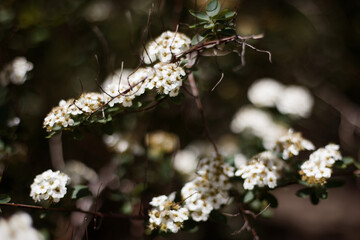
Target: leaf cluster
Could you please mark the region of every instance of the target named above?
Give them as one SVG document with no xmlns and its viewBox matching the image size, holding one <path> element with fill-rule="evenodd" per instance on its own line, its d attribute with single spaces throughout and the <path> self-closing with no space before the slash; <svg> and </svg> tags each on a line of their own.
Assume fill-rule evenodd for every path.
<svg viewBox="0 0 360 240">
<path fill-rule="evenodd" d="M 230 11 L 226 9 L 221 10 L 221 3 L 217 0 L 212 0 L 207 4 L 205 12 L 198 12 L 189 10 L 190 14 L 196 18 L 197 22 L 189 27 L 197 30 L 198 34 L 195 35 L 192 40 L 192 45 L 195 45 L 201 42 L 205 39 L 211 40 L 218 39 L 225 36 L 231 36 L 236 34 L 234 20 L 236 16 L 236 11 Z"/>
</svg>

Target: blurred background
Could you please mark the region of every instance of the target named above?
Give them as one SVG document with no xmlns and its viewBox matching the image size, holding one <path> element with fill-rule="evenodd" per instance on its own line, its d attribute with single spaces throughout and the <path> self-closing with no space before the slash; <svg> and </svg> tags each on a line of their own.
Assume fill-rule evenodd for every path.
<svg viewBox="0 0 360 240">
<path fill-rule="evenodd" d="M 34 204 L 28 194 L 34 176 L 54 166 L 53 158 L 58 155 L 59 143 L 45 138 L 47 134 L 42 125 L 44 117 L 61 99 L 76 98 L 83 92 L 100 91 L 97 82 L 101 83 L 124 63 L 125 68 L 134 69 L 139 65 L 141 49 L 148 42 L 167 30 L 174 31 L 179 24 L 179 31 L 191 37 L 196 33 L 187 26 L 195 22 L 188 9 L 203 10 L 207 2 L 184 0 L 162 1 L 135 0 L 131 1 L 99 0 L 95 1 L 75 0 L 52 1 L 36 0 L 1 0 L 0 5 L 0 69 L 17 57 L 23 56 L 34 65 L 24 84 L 2 86 L 0 93 L 1 173 L 0 192 L 10 194 L 13 202 Z M 238 109 L 250 103 L 246 93 L 253 82 L 262 78 L 272 78 L 285 85 L 301 85 L 310 90 L 314 98 L 314 106 L 309 117 L 295 119 L 282 115 L 275 109 L 266 110 L 301 133 L 318 147 L 334 142 L 340 144 L 343 155 L 354 157 L 358 162 L 360 155 L 360 94 L 360 1 L 323 1 L 298 0 L 278 1 L 222 0 L 222 7 L 238 11 L 236 26 L 238 33 L 243 36 L 264 33 L 264 38 L 250 43 L 256 47 L 272 52 L 272 64 L 266 54 L 246 49 L 246 66 L 240 68 L 240 57 L 235 54 L 219 57 L 202 57 L 194 76 L 198 82 L 206 116 L 211 133 L 224 153 L 232 155 L 242 150 L 247 156 L 258 149 L 231 131 L 231 122 Z M 200 116 L 192 97 L 184 93 L 186 99 L 179 105 L 167 100 L 151 111 L 122 114 L 110 125 L 90 127 L 82 130 L 82 137 L 76 141 L 71 134 L 62 134 L 63 157 L 67 165 L 75 160 L 79 169 L 94 178 L 78 180 L 88 183 L 105 172 L 104 167 L 113 164 L 116 173 L 99 197 L 102 203 L 100 211 L 116 211 L 126 214 L 136 214 L 154 196 L 179 190 L 188 176 L 172 167 L 176 151 L 192 145 L 202 149 L 200 155 L 211 154 L 211 148 L 207 145 Z M 297 186 L 286 187 L 273 191 L 280 203 L 271 218 L 256 219 L 254 225 L 261 239 L 358 239 L 360 203 L 359 181 L 349 176 L 345 188 L 330 190 L 328 199 L 313 207 L 309 200 L 295 197 Z M 125 219 L 105 219 L 97 230 L 92 221 L 88 226 L 87 239 L 142 239 L 143 222 Z M 169 237 L 173 239 L 251 239 L 251 234 L 246 231 L 234 237 L 230 234 L 242 227 L 242 218 L 228 218 L 229 224 L 224 226 L 212 221 L 202 223 L 196 233 L 182 233 Z M 45 219 L 40 219 L 41 211 L 30 211 L 36 227 L 44 230 L 50 239 L 71 239 L 72 234 L 68 222 L 69 214 L 49 213 Z M 104 132 L 121 134 L 117 139 L 104 136 Z M 5 217 L 16 210 L 3 207 Z M 211 92 L 223 73 L 224 77 L 219 85 Z M 162 146 L 163 141 L 170 145 Z"/>
</svg>

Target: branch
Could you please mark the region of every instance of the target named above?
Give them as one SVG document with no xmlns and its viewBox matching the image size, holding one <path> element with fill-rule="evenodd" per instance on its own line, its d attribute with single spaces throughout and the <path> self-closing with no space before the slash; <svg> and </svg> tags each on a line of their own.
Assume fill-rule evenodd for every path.
<svg viewBox="0 0 360 240">
<path fill-rule="evenodd" d="M 196 104 L 201 116 L 201 117 L 205 131 L 207 137 L 213 146 L 214 149 L 217 154 L 219 154 L 218 149 L 213 139 L 210 134 L 209 128 L 206 120 L 205 115 L 201 101 L 199 96 L 199 92 L 195 81 L 193 73 L 190 73 L 188 77 L 189 79 L 190 84 L 192 93 L 195 99 Z"/>
</svg>

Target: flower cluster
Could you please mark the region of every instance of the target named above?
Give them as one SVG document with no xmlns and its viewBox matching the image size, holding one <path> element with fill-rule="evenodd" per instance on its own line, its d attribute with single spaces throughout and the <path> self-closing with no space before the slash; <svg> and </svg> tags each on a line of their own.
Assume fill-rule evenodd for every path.
<svg viewBox="0 0 360 240">
<path fill-rule="evenodd" d="M 275 152 L 280 153 L 283 159 L 289 159 L 290 157 L 297 156 L 301 150 L 314 150 L 315 148 L 313 144 L 308 140 L 303 138 L 300 132 L 295 132 L 291 129 L 289 129 L 288 134 L 281 137 L 278 140 L 275 147 Z"/>
<path fill-rule="evenodd" d="M 252 84 L 248 91 L 248 97 L 251 102 L 255 105 L 261 107 L 276 107 L 280 112 L 284 114 L 288 114 L 295 117 L 301 117 L 305 118 L 310 116 L 314 103 L 313 98 L 309 90 L 301 86 L 291 85 L 293 86 L 285 86 L 273 79 L 265 78 L 256 81 Z"/>
<path fill-rule="evenodd" d="M 182 207 L 173 201 L 175 197 L 175 194 L 171 194 L 169 197 L 164 195 L 158 196 L 159 197 L 154 197 L 150 203 L 151 206 L 155 207 L 149 213 L 149 226 L 150 230 L 158 229 L 162 232 L 170 232 L 175 233 L 179 231 L 182 227 L 184 221 L 188 220 L 189 216 L 189 212 L 186 208 Z"/>
<path fill-rule="evenodd" d="M 286 166 L 284 162 L 276 156 L 273 152 L 269 151 L 265 151 L 256 155 L 247 163 L 245 163 L 239 167 L 237 171 L 235 172 L 235 176 L 239 176 L 245 180 L 243 185 L 244 189 L 250 190 L 254 189 L 255 186 L 262 187 L 266 186 L 270 188 L 275 188 L 277 185 L 277 180 L 282 176 L 282 171 Z"/>
<path fill-rule="evenodd" d="M 0 219 L 0 233 L 1 239 L 12 240 L 45 240 L 44 236 L 40 234 L 37 230 L 32 227 L 32 219 L 29 214 L 22 212 L 12 215 L 8 220 L 2 219 Z"/>
<path fill-rule="evenodd" d="M 324 148 L 320 148 L 314 152 L 309 156 L 309 160 L 305 161 L 301 166 L 301 170 L 298 172 L 301 176 L 303 181 L 306 181 L 309 185 L 318 184 L 322 185 L 326 183 L 326 179 L 331 178 L 332 168 L 333 164 L 338 160 L 342 159 L 341 153 L 339 151 L 339 146 L 335 144 L 327 144 Z"/>
<path fill-rule="evenodd" d="M 99 108 L 104 104 L 103 96 L 98 93 L 93 92 L 91 93 L 85 93 L 80 96 L 76 101 L 75 99 L 63 100 L 60 101 L 58 106 L 54 107 L 48 114 L 45 118 L 43 123 L 43 127 L 49 132 L 62 127 L 67 128 L 74 126 L 75 122 L 74 117 L 80 115 L 86 114 L 90 114 L 95 111 Z"/>
<path fill-rule="evenodd" d="M 261 107 L 274 107 L 278 98 L 281 94 L 284 88 L 284 86 L 276 80 L 268 78 L 262 78 L 264 79 L 259 79 L 254 82 L 250 87 L 247 93 L 248 99 L 255 105 Z"/>
<path fill-rule="evenodd" d="M 10 83 L 17 85 L 21 85 L 22 84 L 27 80 L 26 76 L 27 72 L 31 71 L 33 69 L 33 65 L 31 62 L 27 61 L 25 57 L 17 57 L 10 63 L 6 65 L 0 73 L 0 83 L 2 86 L 6 86 Z"/>
<path fill-rule="evenodd" d="M 143 52 L 143 59 L 146 64 L 150 64 L 155 62 L 157 59 L 161 62 L 170 62 L 173 56 L 176 56 L 187 50 L 190 46 L 191 40 L 186 35 L 182 34 L 183 33 L 167 31 L 163 33 L 153 41 L 147 44 L 146 48 Z"/>
<path fill-rule="evenodd" d="M 34 200 L 36 202 L 43 200 L 50 202 L 50 203 L 55 202 L 59 202 L 65 195 L 67 191 L 66 185 L 70 182 L 70 178 L 65 174 L 58 171 L 54 172 L 51 170 L 47 170 L 41 174 L 37 175 L 34 180 L 31 186 L 31 190 L 30 195 Z"/>
<path fill-rule="evenodd" d="M 229 200 L 228 191 L 231 187 L 229 177 L 234 177 L 234 169 L 223 161 L 222 156 L 217 156 L 215 157 L 202 159 L 199 164 L 198 175 L 195 179 L 185 184 L 181 191 L 182 198 L 184 199 L 184 207 L 188 209 L 193 220 L 196 221 L 206 221 L 209 217 L 209 215 L 213 209 L 219 209 L 221 205 L 226 203 Z"/>
<path fill-rule="evenodd" d="M 262 110 L 255 108 L 251 106 L 245 106 L 240 109 L 235 115 L 231 123 L 231 130 L 235 133 L 239 133 L 247 131 L 263 140 L 263 146 L 268 150 L 273 148 L 275 144 L 277 139 L 287 133 L 287 127 L 279 123 L 275 122 L 270 114 Z"/>
<path fill-rule="evenodd" d="M 140 68 L 135 71 L 127 70 L 119 70 L 115 72 L 115 73 L 107 78 L 103 84 L 104 96 L 105 100 L 111 108 L 116 104 L 120 104 L 124 107 L 128 107 L 132 106 L 132 100 L 134 100 L 136 96 L 138 96 L 144 93 L 146 89 L 146 84 L 149 80 L 151 68 Z"/>
</svg>

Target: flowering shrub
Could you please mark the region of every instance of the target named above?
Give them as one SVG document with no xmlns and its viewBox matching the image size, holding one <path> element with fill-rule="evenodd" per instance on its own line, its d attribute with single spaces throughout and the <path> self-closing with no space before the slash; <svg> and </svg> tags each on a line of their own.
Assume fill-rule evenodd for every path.
<svg viewBox="0 0 360 240">
<path fill-rule="evenodd" d="M 60 219 L 57 229 L 45 229 L 44 237 L 33 228 L 30 216 L 24 213 L 14 215 L 6 220 L 0 218 L 0 236 L 5 236 L 9 239 L 45 239 L 46 234 L 53 238 L 55 232 L 61 232 L 65 221 L 71 228 L 71 238 L 82 239 L 88 232 L 90 221 L 94 223 L 94 231 L 109 223 L 102 220 L 110 218 L 126 221 L 131 225 L 132 235 L 142 238 L 146 235 L 152 238 L 186 232 L 193 233 L 204 226 L 202 222 L 214 222 L 226 224 L 227 219 L 242 216 L 244 224 L 234 228 L 234 224 L 227 225 L 234 235 L 247 230 L 257 239 L 256 226 L 249 218 L 269 215 L 270 209 L 279 206 L 276 194 L 273 190 L 296 184 L 303 187 L 296 192 L 297 196 L 310 199 L 314 205 L 327 198 L 329 188 L 342 186 L 342 182 L 333 178 L 350 171 L 352 176 L 358 174 L 360 166 L 353 158 L 343 156 L 344 150 L 337 143 L 329 143 L 323 148 L 316 148 L 320 140 L 310 138 L 312 114 L 318 114 L 314 109 L 318 103 L 311 90 L 302 85 L 286 84 L 268 77 L 253 81 L 248 88 L 245 101 L 231 101 L 231 93 L 238 95 L 236 84 L 226 88 L 224 99 L 229 99 L 230 105 L 218 107 L 214 115 L 220 120 L 218 126 L 211 121 L 205 109 L 211 109 L 212 100 L 200 96 L 212 96 L 207 89 L 211 75 L 216 75 L 224 59 L 224 65 L 230 65 L 237 61 L 241 65 L 230 67 L 241 70 L 252 63 L 245 65 L 246 51 L 254 50 L 256 58 L 265 55 L 271 63 L 272 57 L 270 51 L 255 47 L 257 43 L 268 41 L 262 34 L 241 36 L 236 24 L 239 11 L 232 11 L 222 7 L 219 0 L 209 0 L 201 11 L 188 11 L 196 23 L 166 30 L 153 39 L 147 28 L 142 34 L 147 36 L 140 49 L 133 49 L 137 56 L 138 67 L 124 68 L 124 62 L 114 71 L 108 71 L 101 84 L 102 71 L 101 58 L 96 57 L 100 71 L 95 79 L 97 90 L 83 91 L 77 95 L 70 92 L 67 100 L 59 98 L 42 121 L 43 131 L 49 140 L 52 170 L 47 170 L 36 176 L 30 171 L 34 183 L 24 178 L 31 194 L 18 198 L 8 190 L 0 191 L 0 206 L 5 207 L 16 207 L 44 211 L 35 222 L 40 225 L 54 225 L 54 219 Z M 16 90 L 25 86 L 18 86 L 31 79 L 35 81 L 38 73 L 44 71 L 42 66 L 30 62 L 24 57 L 17 57 L 4 65 L 0 73 L 0 83 L 6 100 L 0 104 L 11 106 Z M 12 113 L 6 115 L 6 127 L 0 140 L 0 174 L 6 173 L 18 156 L 25 160 L 27 154 L 32 156 L 16 137 L 23 125 L 14 106 Z M 112 17 L 110 1 L 103 5 L 90 4 L 84 11 L 84 19 L 90 22 L 100 22 Z M 98 27 L 91 29 L 104 47 L 104 54 L 108 54 L 109 45 Z M 227 76 L 223 73 L 210 92 L 227 84 Z M 83 136 L 97 139 L 80 144 L 71 138 L 79 140 Z M 207 67 L 202 64 L 216 60 L 218 69 Z M 233 53 L 237 53 L 235 61 L 228 61 Z M 196 111 L 187 105 L 194 100 Z M 233 116 L 230 123 L 222 116 Z M 72 156 L 83 156 L 83 162 Z M 198 124 L 188 126 L 187 120 Z M 148 18 L 149 26 L 151 22 L 151 9 Z M 218 133 L 224 129 L 225 124 L 226 134 Z M 21 228 L 22 232 L 16 232 L 15 228 Z M 352 118 L 341 119 L 350 122 Z M 131 19 L 131 11 L 126 15 Z M 98 7 L 104 10 L 97 12 Z M 55 216 L 53 212 L 61 213 Z"/>
</svg>

